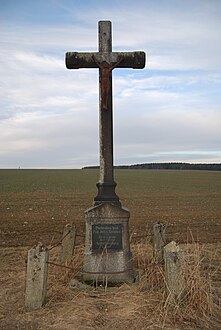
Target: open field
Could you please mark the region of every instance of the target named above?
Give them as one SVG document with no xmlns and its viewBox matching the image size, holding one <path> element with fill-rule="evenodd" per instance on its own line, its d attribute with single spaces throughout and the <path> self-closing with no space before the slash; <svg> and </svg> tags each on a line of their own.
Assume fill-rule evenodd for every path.
<svg viewBox="0 0 221 330">
<path fill-rule="evenodd" d="M 0 208 L 1 220 L 0 224 L 1 236 L 1 246 L 31 246 L 40 240 L 45 244 L 49 244 L 52 238 L 58 240 L 65 224 L 70 222 L 75 224 L 80 232 L 84 233 L 84 211 L 92 205 L 97 189 L 95 185 L 98 180 L 98 171 L 94 170 L 0 170 Z M 159 221 L 167 224 L 169 237 L 179 241 L 186 241 L 190 229 L 193 233 L 195 239 L 201 242 L 215 242 L 221 238 L 221 172 L 197 171 L 166 171 L 125 170 L 116 170 L 117 193 L 122 201 L 122 205 L 129 208 L 131 213 L 130 224 L 131 232 L 135 232 L 139 236 L 153 223 Z"/>
<path fill-rule="evenodd" d="M 221 173 L 208 171 L 116 170 L 117 193 L 121 199 L 122 205 L 129 208 L 131 213 L 130 226 L 133 252 L 136 264 L 144 271 L 144 278 L 140 283 L 111 288 L 106 291 L 102 288 L 81 290 L 77 288 L 70 290 L 68 286 L 71 277 L 78 276 L 75 272 L 49 266 L 48 300 L 44 308 L 34 312 L 24 312 L 25 264 L 27 250 L 41 241 L 45 245 L 54 245 L 60 241 L 64 225 L 68 223 L 75 224 L 80 235 L 84 236 L 84 211 L 91 206 L 97 191 L 95 184 L 98 180 L 98 171 L 94 170 L 0 170 L 0 329 L 10 330 L 19 329 L 25 330 L 50 329 L 126 329 L 220 329 L 221 283 L 220 265 L 221 261 Z M 179 243 L 191 242 L 191 249 L 199 250 L 198 259 L 191 274 L 198 274 L 190 280 L 195 283 L 189 306 L 171 313 L 166 307 L 162 271 L 159 266 L 154 273 L 150 272 L 151 257 L 150 228 L 157 220 L 166 224 L 168 240 L 175 240 Z M 79 236 L 73 264 L 80 268 L 82 262 L 83 244 L 83 237 Z M 57 261 L 59 247 L 52 250 L 52 260 Z"/>
</svg>

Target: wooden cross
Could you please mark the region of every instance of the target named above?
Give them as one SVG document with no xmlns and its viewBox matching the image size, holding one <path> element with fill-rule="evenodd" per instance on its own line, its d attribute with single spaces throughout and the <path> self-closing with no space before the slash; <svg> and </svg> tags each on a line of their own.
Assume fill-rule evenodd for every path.
<svg viewBox="0 0 221 330">
<path fill-rule="evenodd" d="M 86 52 L 82 53 L 78 52 L 66 52 L 66 66 L 68 69 L 91 68 L 99 68 L 99 117 L 100 145 L 100 178 L 97 184 L 98 189 L 98 193 L 94 200 L 95 205 L 105 202 L 110 202 L 120 206 L 119 198 L 115 192 L 116 183 L 114 182 L 113 171 L 113 136 L 112 101 L 112 70 L 116 68 L 125 68 L 142 69 L 145 65 L 145 53 L 140 51 L 132 52 L 112 52 L 112 44 L 111 21 L 99 21 L 99 52 Z"/>
</svg>

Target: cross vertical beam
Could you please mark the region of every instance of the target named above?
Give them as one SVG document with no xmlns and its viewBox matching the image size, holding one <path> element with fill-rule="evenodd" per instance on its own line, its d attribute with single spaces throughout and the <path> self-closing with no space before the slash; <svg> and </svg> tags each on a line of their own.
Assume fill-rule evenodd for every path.
<svg viewBox="0 0 221 330">
<path fill-rule="evenodd" d="M 100 147 L 100 178 L 98 184 L 97 182 L 98 193 L 94 200 L 94 204 L 96 205 L 104 201 L 109 201 L 116 204 L 120 205 L 119 197 L 116 195 L 115 191 L 116 183 L 114 182 L 113 165 L 113 122 L 112 99 L 112 71 L 110 71 L 108 77 L 107 76 L 109 87 L 107 105 L 107 110 L 103 110 L 104 96 L 102 93 L 102 70 L 100 67 L 99 72 L 99 125 Z M 111 21 L 99 21 L 99 53 L 112 53 L 112 40 Z"/>
</svg>

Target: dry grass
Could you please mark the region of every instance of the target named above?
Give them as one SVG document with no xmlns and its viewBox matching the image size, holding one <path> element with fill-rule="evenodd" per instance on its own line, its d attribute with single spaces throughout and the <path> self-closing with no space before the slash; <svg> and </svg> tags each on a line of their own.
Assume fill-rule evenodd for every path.
<svg viewBox="0 0 221 330">
<path fill-rule="evenodd" d="M 171 301 L 172 297 L 166 290 L 165 276 L 163 267 L 157 264 L 153 257 L 152 247 L 148 242 L 136 244 L 134 247 L 134 254 L 139 268 L 143 270 L 143 274 L 136 287 L 139 293 L 144 292 L 148 293 L 149 297 L 148 302 L 153 293 L 158 302 L 154 309 L 155 313 L 152 314 L 153 318 L 153 325 L 157 321 L 158 325 L 163 328 L 172 327 L 185 328 L 189 327 L 194 329 L 198 327 L 204 329 L 219 329 L 221 326 L 221 292 L 220 287 L 221 275 L 220 263 L 221 252 L 219 243 L 215 249 L 214 246 L 202 245 L 195 243 L 187 244 L 183 246 L 185 253 L 185 257 L 182 268 L 185 277 L 186 289 L 186 294 L 183 300 L 174 305 Z"/>
<path fill-rule="evenodd" d="M 221 248 L 220 244 L 206 245 L 201 245 L 194 243 L 184 245 L 186 256 L 183 268 L 185 275 L 187 291 L 185 300 L 182 304 L 170 305 L 169 296 L 166 290 L 163 266 L 156 263 L 153 257 L 153 250 L 149 241 L 141 241 L 132 245 L 135 264 L 139 270 L 139 281 L 132 284 L 124 284 L 118 287 L 109 287 L 105 290 L 104 285 L 96 288 L 88 286 L 82 288 L 80 284 L 81 274 L 78 270 L 82 268 L 83 252 L 83 245 L 77 246 L 70 270 L 49 264 L 49 275 L 47 297 L 47 301 L 44 307 L 36 311 L 28 312 L 24 310 L 25 257 L 26 253 L 25 249 L 2 249 L 1 261 L 6 260 L 1 266 L 1 271 L 11 275 L 6 278 L 2 277 L 1 307 L 0 329 L 31 329 L 55 329 L 59 330 L 72 329 L 202 329 L 217 329 L 221 328 L 220 317 L 221 308 L 220 283 L 220 271 L 219 266 L 221 258 Z M 58 263 L 59 248 L 51 250 L 50 260 Z M 79 284 L 70 289 L 69 284 L 72 278 L 77 279 Z"/>
</svg>

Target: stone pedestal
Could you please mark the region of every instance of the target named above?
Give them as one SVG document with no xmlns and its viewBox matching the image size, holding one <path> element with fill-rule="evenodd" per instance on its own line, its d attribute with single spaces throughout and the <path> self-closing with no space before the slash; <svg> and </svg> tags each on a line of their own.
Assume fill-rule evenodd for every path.
<svg viewBox="0 0 221 330">
<path fill-rule="evenodd" d="M 120 207 L 111 203 L 103 203 L 96 206 L 92 207 L 85 211 L 86 229 L 85 251 L 84 258 L 84 280 L 87 281 L 106 282 L 111 283 L 126 282 L 130 282 L 134 280 L 134 275 L 132 257 L 130 249 L 129 234 L 129 219 L 130 213 L 128 209 Z"/>
</svg>

